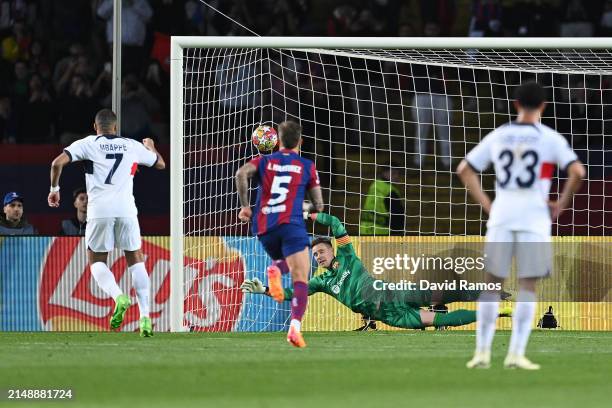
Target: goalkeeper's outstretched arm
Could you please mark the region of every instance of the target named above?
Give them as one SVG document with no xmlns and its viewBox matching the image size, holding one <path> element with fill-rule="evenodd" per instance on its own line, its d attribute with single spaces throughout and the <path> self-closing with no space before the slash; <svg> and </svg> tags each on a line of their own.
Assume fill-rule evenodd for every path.
<svg viewBox="0 0 612 408">
<path fill-rule="evenodd" d="M 251 279 L 245 279 L 241 286 L 242 292 L 247 293 L 261 294 L 265 295 L 270 296 L 269 292 L 268 287 L 264 286 L 262 282 L 257 278 Z M 314 277 L 308 281 L 308 294 L 309 296 L 315 293 L 320 292 L 323 285 L 319 277 Z M 285 288 L 284 291 L 285 296 L 285 300 L 290 300 L 293 296 L 293 289 L 289 288 Z"/>
<path fill-rule="evenodd" d="M 330 227 L 332 234 L 336 240 L 338 252 L 339 251 L 346 253 L 354 253 L 354 249 L 349 236 L 344 225 L 342 223 L 338 218 L 332 215 L 325 213 L 318 213 L 316 214 L 310 214 L 309 217 L 313 220 L 320 224 Z"/>
</svg>

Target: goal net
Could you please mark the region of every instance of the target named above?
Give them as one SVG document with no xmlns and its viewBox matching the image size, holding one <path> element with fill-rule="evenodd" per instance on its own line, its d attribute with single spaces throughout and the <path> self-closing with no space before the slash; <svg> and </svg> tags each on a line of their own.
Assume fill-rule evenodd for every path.
<svg viewBox="0 0 612 408">
<path fill-rule="evenodd" d="M 313 160 L 320 174 L 326 210 L 341 219 L 351 236 L 364 235 L 364 205 L 371 184 L 385 172 L 391 173 L 402 213 L 375 233 L 397 241 L 406 236 L 484 236 L 486 217 L 453 173 L 459 161 L 491 130 L 514 119 L 512 97 L 515 87 L 526 80 L 536 80 L 545 87 L 549 101 L 542 121 L 563 134 L 588 168 L 588 179 L 567 210 L 553 226 L 553 236 L 602 237 L 611 234 L 612 118 L 612 54 L 609 50 L 585 47 L 535 49 L 466 47 L 451 49 L 437 48 L 407 48 L 380 43 L 377 48 L 362 48 L 358 39 L 337 40 L 333 46 L 313 45 L 305 49 L 262 46 L 241 47 L 241 38 L 225 48 L 214 44 L 217 39 L 208 37 L 173 45 L 172 230 L 174 330 L 255 331 L 284 329 L 289 315 L 289 301 L 279 305 L 266 296 L 241 293 L 239 287 L 243 280 L 257 278 L 266 283 L 265 270 L 270 261 L 257 240 L 250 236 L 248 225 L 238 221 L 239 203 L 234 183 L 235 170 L 258 154 L 250 140 L 251 131 L 260 124 L 276 125 L 290 118 L 304 127 L 301 154 Z M 305 323 L 309 329 L 345 330 L 358 323 L 360 317 L 326 299 L 311 300 Z M 610 325 L 609 307 L 596 315 L 579 304 L 566 312 L 575 321 L 598 319 Z M 566 175 L 557 170 L 550 196 L 554 200 Z M 493 195 L 495 177 L 489 172 L 481 176 L 485 189 Z M 609 288 L 609 275 L 597 285 Z M 309 226 L 313 233 L 324 234 L 328 231 Z"/>
</svg>

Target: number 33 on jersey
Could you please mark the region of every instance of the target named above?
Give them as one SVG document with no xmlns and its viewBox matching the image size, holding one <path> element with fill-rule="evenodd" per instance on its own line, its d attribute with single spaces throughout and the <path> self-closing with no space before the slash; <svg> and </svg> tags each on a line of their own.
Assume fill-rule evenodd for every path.
<svg viewBox="0 0 612 408">
<path fill-rule="evenodd" d="M 257 170 L 257 179 L 259 184 L 255 209 L 255 219 L 252 225 L 252 231 L 254 235 L 261 235 L 281 224 L 289 224 L 304 225 L 302 210 L 302 204 L 307 191 L 320 184 L 319 178 L 313 162 L 302 157 L 292 150 L 283 149 L 279 151 L 268 155 L 259 156 L 249 161 Z"/>
<path fill-rule="evenodd" d="M 77 141 L 67 147 L 64 151 L 72 161 L 83 161 L 86 175 L 86 184 L 88 195 L 88 219 L 114 217 L 130 217 L 138 215 L 133 195 L 133 177 L 139 165 L 151 167 L 157 163 L 157 154 L 149 150 L 141 143 L 137 141 L 112 135 L 92 135 Z"/>
<path fill-rule="evenodd" d="M 551 221 L 547 203 L 553 174 L 556 166 L 565 169 L 578 158 L 571 148 L 565 138 L 554 130 L 542 124 L 529 124 L 512 122 L 495 130 L 485 137 L 466 157 L 467 162 L 480 173 L 493 163 L 496 177 L 496 195 L 487 225 L 488 227 L 503 226 L 511 230 L 539 232 L 545 234 L 550 234 Z"/>
</svg>

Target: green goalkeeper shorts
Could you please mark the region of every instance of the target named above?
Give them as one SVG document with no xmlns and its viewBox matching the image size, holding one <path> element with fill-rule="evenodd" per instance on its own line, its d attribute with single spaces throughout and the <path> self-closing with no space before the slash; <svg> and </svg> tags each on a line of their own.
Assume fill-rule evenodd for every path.
<svg viewBox="0 0 612 408">
<path fill-rule="evenodd" d="M 401 304 L 394 303 L 390 304 L 382 304 L 378 320 L 384 323 L 394 327 L 410 329 L 420 329 L 424 327 L 420 316 L 420 310 L 422 309 L 406 304 Z"/>
</svg>

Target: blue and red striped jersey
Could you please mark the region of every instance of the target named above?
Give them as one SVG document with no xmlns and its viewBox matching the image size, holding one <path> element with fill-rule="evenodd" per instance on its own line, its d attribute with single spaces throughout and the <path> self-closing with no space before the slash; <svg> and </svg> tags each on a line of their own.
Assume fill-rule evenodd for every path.
<svg viewBox="0 0 612 408">
<path fill-rule="evenodd" d="M 261 235 L 282 224 L 293 224 L 305 226 L 302 214 L 302 207 L 306 192 L 312 188 L 320 184 L 319 178 L 314 163 L 310 160 L 302 157 L 294 151 L 282 148 L 280 151 L 267 155 L 258 156 L 250 161 L 257 169 L 258 190 L 252 226 L 253 235 Z"/>
</svg>

